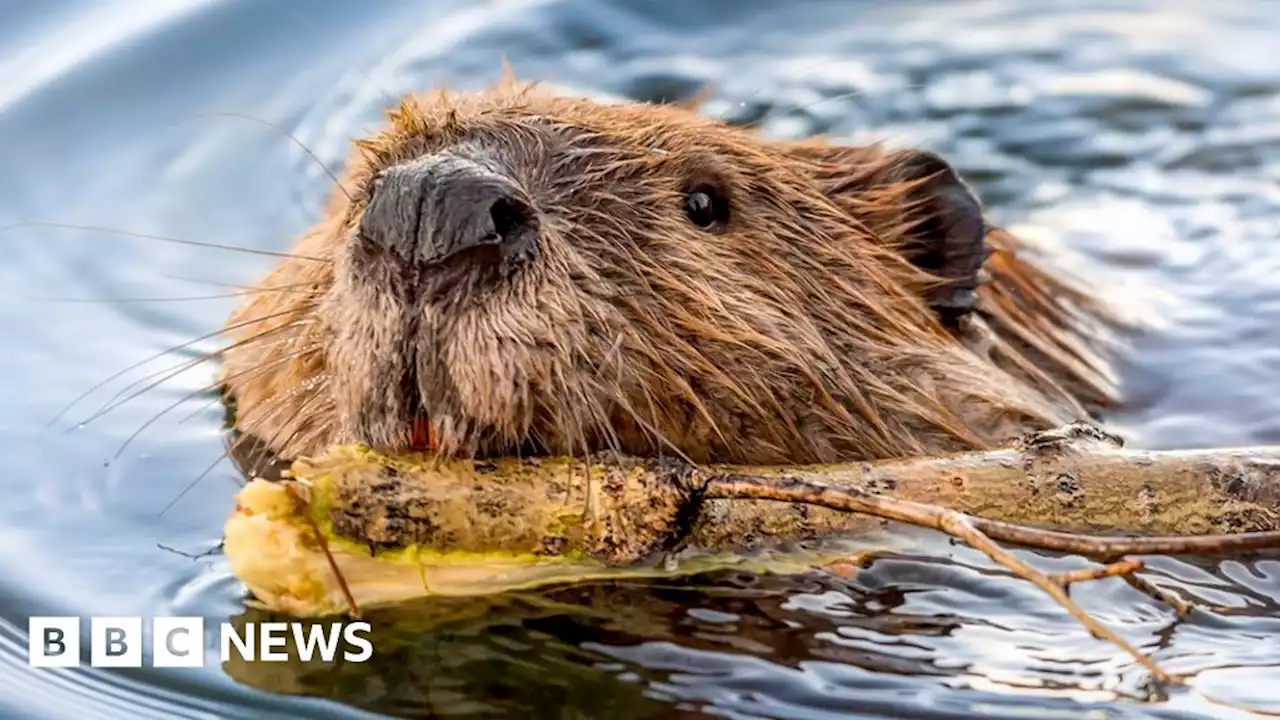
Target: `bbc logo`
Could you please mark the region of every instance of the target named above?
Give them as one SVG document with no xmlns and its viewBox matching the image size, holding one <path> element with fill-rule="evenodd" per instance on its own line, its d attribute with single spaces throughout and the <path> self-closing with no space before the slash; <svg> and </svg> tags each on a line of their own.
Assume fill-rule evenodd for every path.
<svg viewBox="0 0 1280 720">
<path fill-rule="evenodd" d="M 144 640 L 142 617 L 92 617 L 90 624 L 90 665 L 94 667 L 136 668 L 142 666 Z M 151 659 L 154 667 L 202 667 L 204 663 L 204 619 L 200 617 L 157 617 L 152 620 Z M 77 617 L 32 617 L 29 622 L 29 665 L 36 667 L 77 667 L 81 664 L 80 631 L 81 620 Z"/>
<path fill-rule="evenodd" d="M 219 623 L 216 636 L 222 662 L 230 662 L 235 654 L 245 661 L 287 662 L 294 658 L 309 663 L 313 657 L 326 662 L 365 662 L 372 656 L 371 627 L 366 621 L 325 623 L 289 622 L 247 622 L 238 627 L 230 622 Z M 151 666 L 166 668 L 204 666 L 206 652 L 204 619 L 200 617 L 155 617 L 150 623 L 150 645 L 146 643 L 142 617 L 92 617 L 90 621 L 89 645 L 91 667 L 126 668 L 143 667 L 144 647 L 150 647 Z M 81 619 L 77 617 L 31 617 L 29 621 L 29 666 L 56 668 L 78 667 L 81 663 Z"/>
</svg>

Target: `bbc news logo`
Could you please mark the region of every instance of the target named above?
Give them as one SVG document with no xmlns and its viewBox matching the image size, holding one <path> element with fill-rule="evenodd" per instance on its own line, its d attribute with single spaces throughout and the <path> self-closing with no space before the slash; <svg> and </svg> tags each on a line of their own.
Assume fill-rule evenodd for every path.
<svg viewBox="0 0 1280 720">
<path fill-rule="evenodd" d="M 265 662 L 286 662 L 294 658 L 307 662 L 315 658 L 325 661 L 365 662 L 372 656 L 373 646 L 368 637 L 370 626 L 368 622 L 334 623 L 275 622 L 245 623 L 240 627 L 228 622 L 218 623 L 217 640 L 222 662 L 230 662 L 236 654 L 242 661 Z M 143 649 L 149 647 L 152 667 L 204 667 L 206 656 L 204 617 L 156 617 L 151 620 L 148 644 L 142 617 L 92 617 L 90 621 L 89 643 L 91 667 L 137 668 L 143 666 Z M 81 666 L 81 619 L 77 617 L 32 617 L 29 621 L 29 666 L 56 668 Z"/>
</svg>

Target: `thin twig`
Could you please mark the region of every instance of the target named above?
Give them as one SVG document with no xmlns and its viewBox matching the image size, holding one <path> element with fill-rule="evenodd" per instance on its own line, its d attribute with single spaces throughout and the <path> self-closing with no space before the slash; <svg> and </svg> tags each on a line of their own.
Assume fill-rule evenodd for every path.
<svg viewBox="0 0 1280 720">
<path fill-rule="evenodd" d="M 1124 577 L 1130 586 L 1156 600 L 1172 607 L 1179 616 L 1185 616 L 1189 614 L 1195 609 L 1196 605 L 1177 594 L 1160 587 L 1142 577 L 1134 575 Z"/>
<path fill-rule="evenodd" d="M 941 529 L 949 534 L 962 539 L 973 547 L 983 552 L 1017 576 L 1034 584 L 1049 595 L 1090 631 L 1095 638 L 1109 641 L 1126 652 L 1140 664 L 1146 667 L 1156 681 L 1163 684 L 1181 684 L 1178 680 L 1168 674 L 1151 659 L 1115 632 L 1093 618 L 1069 597 L 1061 585 L 1022 561 L 976 529 L 968 516 L 953 511 L 945 510 L 941 514 Z"/>
<path fill-rule="evenodd" d="M 296 487 L 291 484 L 286 486 L 299 508 L 298 514 L 303 516 L 318 539 L 319 545 L 335 577 L 337 583 L 347 605 L 350 616 L 357 619 L 361 616 L 361 612 L 352 592 L 331 551 L 326 537 L 317 524 L 310 510 L 309 502 L 297 492 Z"/>
<path fill-rule="evenodd" d="M 1065 586 L 1075 583 L 1101 579 L 1106 577 L 1119 576 L 1127 577 L 1145 567 L 1142 561 L 1135 559 L 1125 559 L 1120 561 L 1096 567 L 1056 574 L 1046 576 L 1051 580 L 1060 585 Z"/>
</svg>

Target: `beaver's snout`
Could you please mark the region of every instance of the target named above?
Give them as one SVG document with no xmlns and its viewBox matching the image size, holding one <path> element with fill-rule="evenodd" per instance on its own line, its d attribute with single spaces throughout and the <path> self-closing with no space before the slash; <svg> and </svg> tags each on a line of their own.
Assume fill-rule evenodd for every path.
<svg viewBox="0 0 1280 720">
<path fill-rule="evenodd" d="M 508 272 L 537 257 L 539 246 L 539 225 L 537 213 L 523 191 L 513 181 L 471 160 L 451 154 L 435 154 L 387 168 L 377 178 L 373 192 L 359 226 L 361 240 L 374 249 L 395 254 L 402 260 L 436 265 L 464 255 L 489 268 Z"/>
</svg>

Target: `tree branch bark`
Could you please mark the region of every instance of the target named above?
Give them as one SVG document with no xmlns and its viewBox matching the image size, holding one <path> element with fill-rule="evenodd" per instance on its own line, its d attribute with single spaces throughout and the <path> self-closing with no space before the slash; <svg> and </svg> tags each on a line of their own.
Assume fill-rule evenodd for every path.
<svg viewBox="0 0 1280 720">
<path fill-rule="evenodd" d="M 1176 681 L 1125 640 L 1086 614 L 1065 592 L 1066 584 L 1119 575 L 1141 587 L 1141 562 L 1123 556 L 1155 554 L 1233 554 L 1280 547 L 1280 447 L 1155 452 L 1125 449 L 1117 439 L 1089 425 L 1074 425 L 1025 438 L 1005 449 L 932 458 L 798 468 L 693 467 L 670 461 L 540 459 L 446 462 L 420 456 L 387 458 L 362 448 L 338 448 L 323 458 L 296 462 L 290 483 L 250 482 L 227 524 L 225 547 L 234 570 L 260 600 L 275 609 L 306 616 L 347 611 L 429 595 L 475 594 L 593 577 L 695 572 L 722 564 L 742 565 L 742 551 L 787 548 L 760 561 L 761 569 L 789 571 L 834 563 L 850 554 L 847 540 L 892 521 L 934 529 L 964 541 L 1051 596 L 1095 635 L 1124 649 L 1163 683 Z M 1041 573 L 1001 547 L 999 542 L 1090 557 L 1104 566 L 1058 578 Z"/>
</svg>

